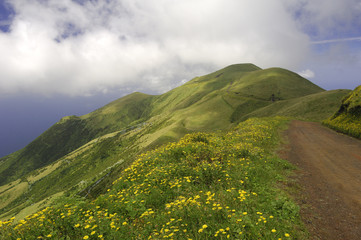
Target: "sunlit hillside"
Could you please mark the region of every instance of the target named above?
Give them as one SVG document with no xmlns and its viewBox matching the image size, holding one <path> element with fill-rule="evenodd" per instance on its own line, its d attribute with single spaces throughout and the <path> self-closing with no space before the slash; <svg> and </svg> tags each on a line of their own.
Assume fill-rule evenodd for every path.
<svg viewBox="0 0 361 240">
<path fill-rule="evenodd" d="M 326 91 L 293 72 L 281 68 L 262 69 L 252 64 L 235 64 L 204 76 L 196 77 L 183 85 L 161 95 L 149 95 L 141 93 L 133 93 L 114 101 L 95 111 L 85 115 L 64 117 L 23 149 L 0 159 L 0 218 L 5 219 L 15 216 L 17 221 L 25 216 L 53 203 L 59 196 L 68 197 L 80 196 L 95 199 L 107 189 L 112 186 L 112 182 L 120 176 L 125 168 L 131 165 L 138 155 L 168 143 L 177 141 L 187 134 L 201 131 L 207 133 L 226 132 L 251 117 L 263 117 L 280 115 L 302 119 L 320 121 L 330 116 L 339 106 L 342 98 L 347 94 L 347 90 Z"/>
<path fill-rule="evenodd" d="M 336 130 L 361 139 L 361 86 L 358 86 L 355 90 L 348 94 L 343 100 L 341 105 L 336 113 L 331 117 L 324 121 L 324 124 Z"/>
<path fill-rule="evenodd" d="M 54 206 L 46 208 L 12 225 L 14 218 L 0 223 L 0 236 L 4 239 L 256 239 L 303 238 L 307 235 L 299 228 L 300 222 L 298 213 L 299 209 L 287 196 L 284 192 L 276 188 L 276 183 L 283 180 L 291 167 L 289 163 L 274 156 L 273 151 L 279 140 L 278 130 L 284 127 L 286 120 L 279 118 L 272 119 L 252 119 L 242 123 L 231 131 L 222 133 L 196 133 L 187 135 L 178 142 L 172 143 L 138 156 L 137 160 L 120 174 L 105 194 L 92 201 L 64 198 Z"/>
</svg>

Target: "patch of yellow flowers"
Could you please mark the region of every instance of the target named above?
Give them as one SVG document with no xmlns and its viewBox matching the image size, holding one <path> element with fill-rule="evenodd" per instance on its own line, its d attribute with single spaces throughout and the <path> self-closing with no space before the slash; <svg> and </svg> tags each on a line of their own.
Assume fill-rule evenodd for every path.
<svg viewBox="0 0 361 240">
<path fill-rule="evenodd" d="M 226 134 L 204 133 L 188 134 L 178 141 L 141 155 L 131 166 L 124 170 L 108 192 L 93 201 L 80 201 L 72 204 L 68 203 L 61 206 L 47 208 L 15 224 L 12 219 L 0 223 L 0 239 L 173 239 L 277 239 L 282 237 L 291 238 L 292 225 L 282 212 L 282 208 L 275 209 L 270 206 L 275 197 L 270 191 L 268 195 L 268 182 L 260 177 L 273 166 L 264 165 L 272 160 L 267 159 L 267 151 L 262 146 L 271 145 L 275 128 L 286 120 L 279 118 L 265 120 L 257 119 L 248 120 Z M 276 215 L 283 217 L 276 220 Z"/>
</svg>

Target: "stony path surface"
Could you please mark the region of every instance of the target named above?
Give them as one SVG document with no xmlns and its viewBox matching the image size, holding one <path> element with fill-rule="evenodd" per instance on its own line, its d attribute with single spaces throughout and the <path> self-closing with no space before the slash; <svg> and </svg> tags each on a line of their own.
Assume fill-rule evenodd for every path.
<svg viewBox="0 0 361 240">
<path fill-rule="evenodd" d="M 301 205 L 301 215 L 303 220 L 311 235 L 311 239 L 361 240 L 361 141 L 335 132 L 317 123 L 297 121 L 293 121 L 283 135 L 288 140 L 288 144 L 279 153 L 281 157 L 288 160 L 292 163 L 299 167 L 295 174 L 296 182 L 302 189 L 295 194 L 296 201 Z"/>
</svg>

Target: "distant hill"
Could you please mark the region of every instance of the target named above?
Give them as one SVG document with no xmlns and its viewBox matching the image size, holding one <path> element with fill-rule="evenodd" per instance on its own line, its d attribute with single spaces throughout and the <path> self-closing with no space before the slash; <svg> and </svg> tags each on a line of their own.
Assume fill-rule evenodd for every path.
<svg viewBox="0 0 361 240">
<path fill-rule="evenodd" d="M 80 194 L 89 197 L 94 197 L 105 190 L 126 166 L 133 162 L 138 154 L 166 143 L 178 140 L 186 134 L 200 131 L 211 132 L 228 130 L 240 122 L 255 116 L 270 116 L 281 115 L 295 118 L 318 121 L 329 117 L 338 109 L 342 98 L 350 91 L 344 90 L 326 91 L 299 75 L 285 69 L 278 68 L 262 69 L 252 64 L 235 64 L 204 76 L 196 77 L 183 85 L 161 95 L 149 95 L 141 93 L 133 93 L 114 101 L 95 111 L 85 115 L 64 117 L 23 149 L 0 159 L 0 199 L 4 200 L 0 203 L 0 218 L 17 214 L 23 215 L 49 202 L 54 198 L 60 195 Z"/>
<path fill-rule="evenodd" d="M 347 95 L 342 101 L 342 103 L 337 112 L 331 117 L 324 121 L 324 124 L 336 130 L 347 134 L 361 139 L 361 86 L 359 86 Z"/>
</svg>

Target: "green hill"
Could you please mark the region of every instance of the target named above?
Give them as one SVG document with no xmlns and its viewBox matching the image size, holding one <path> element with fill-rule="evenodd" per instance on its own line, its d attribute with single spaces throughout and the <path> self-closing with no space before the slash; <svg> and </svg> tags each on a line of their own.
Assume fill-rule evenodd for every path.
<svg viewBox="0 0 361 240">
<path fill-rule="evenodd" d="M 89 114 L 79 117 L 74 116 L 64 117 L 23 149 L 15 153 L 0 159 L 0 185 L 4 184 L 17 179 L 33 170 L 43 167 L 51 163 L 90 141 L 105 134 L 109 133 L 129 127 L 135 126 L 137 121 L 141 121 L 146 115 L 146 111 L 153 96 L 140 93 L 134 93 L 117 100 Z"/>
<path fill-rule="evenodd" d="M 71 116 L 63 118 L 23 149 L 0 159 L 0 217 L 5 218 L 16 215 L 23 216 L 51 203 L 59 195 L 67 196 L 80 195 L 95 198 L 111 185 L 114 180 L 134 161 L 137 155 L 167 143 L 177 141 L 186 134 L 201 131 L 207 132 L 228 131 L 242 121 L 254 116 L 270 116 L 281 115 L 319 121 L 328 117 L 336 110 L 342 97 L 349 92 L 345 90 L 333 91 L 325 91 L 297 74 L 281 68 L 262 69 L 252 64 L 235 64 L 204 76 L 194 78 L 185 84 L 161 95 L 149 95 L 141 93 L 133 93 L 117 100 L 91 113 L 81 116 Z"/>
<path fill-rule="evenodd" d="M 244 120 L 251 117 L 280 116 L 286 116 L 290 117 L 304 120 L 317 121 L 321 121 L 327 118 L 333 114 L 338 108 L 338 106 L 342 100 L 343 97 L 351 91 L 349 90 L 333 90 L 329 91 L 325 91 L 318 93 L 308 95 L 298 98 L 278 101 L 273 104 L 267 106 L 256 110 L 248 114 L 242 116 L 239 120 Z"/>
<path fill-rule="evenodd" d="M 326 125 L 336 130 L 361 139 L 361 86 L 359 86 L 347 95 L 342 101 L 342 103 L 337 112 L 332 116 L 323 122 Z"/>
</svg>

